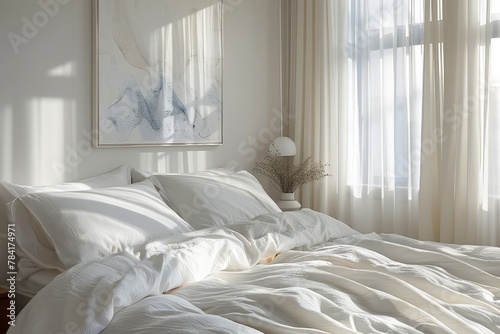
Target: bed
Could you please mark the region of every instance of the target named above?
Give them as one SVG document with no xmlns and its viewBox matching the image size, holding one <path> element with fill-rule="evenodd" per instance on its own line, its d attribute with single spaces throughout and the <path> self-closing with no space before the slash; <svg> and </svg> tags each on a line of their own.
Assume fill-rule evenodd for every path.
<svg viewBox="0 0 500 334">
<path fill-rule="evenodd" d="M 394 234 L 362 234 L 330 216 L 308 209 L 283 213 L 252 175 L 245 171 L 233 172 L 221 169 L 189 174 L 152 174 L 121 166 L 107 174 L 78 182 L 49 187 L 28 187 L 2 182 L 0 188 L 9 224 L 15 224 L 18 255 L 17 286 L 31 291 L 33 297 L 18 315 L 8 333 L 323 333 L 500 333 L 500 249 L 495 247 L 456 245 L 421 241 Z"/>
</svg>

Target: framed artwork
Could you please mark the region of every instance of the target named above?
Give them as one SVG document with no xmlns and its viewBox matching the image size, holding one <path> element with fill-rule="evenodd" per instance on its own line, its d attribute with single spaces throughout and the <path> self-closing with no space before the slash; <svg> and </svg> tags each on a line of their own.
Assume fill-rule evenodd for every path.
<svg viewBox="0 0 500 334">
<path fill-rule="evenodd" d="M 221 145 L 223 140 L 222 93 L 222 58 L 223 54 L 222 35 L 222 0 L 93 0 L 93 122 L 94 144 L 98 147 L 170 145 Z"/>
</svg>

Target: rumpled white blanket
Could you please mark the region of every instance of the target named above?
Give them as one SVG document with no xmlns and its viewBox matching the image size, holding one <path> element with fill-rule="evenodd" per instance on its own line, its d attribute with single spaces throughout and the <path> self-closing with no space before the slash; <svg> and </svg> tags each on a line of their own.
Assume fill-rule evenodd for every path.
<svg viewBox="0 0 500 334">
<path fill-rule="evenodd" d="M 500 249 L 492 247 L 449 245 L 419 241 L 395 235 L 361 235 L 335 219 L 310 210 L 263 215 L 249 222 L 187 233 L 148 244 L 143 247 L 113 255 L 94 262 L 79 265 L 58 276 L 51 284 L 37 294 L 20 315 L 9 333 L 173 333 L 487 333 L 500 333 Z"/>
</svg>

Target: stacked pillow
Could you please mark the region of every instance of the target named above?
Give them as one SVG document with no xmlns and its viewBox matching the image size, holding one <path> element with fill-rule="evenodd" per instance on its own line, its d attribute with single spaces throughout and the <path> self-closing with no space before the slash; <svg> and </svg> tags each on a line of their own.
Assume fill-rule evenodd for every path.
<svg viewBox="0 0 500 334">
<path fill-rule="evenodd" d="M 54 268 L 62 271 L 77 264 L 90 261 L 160 238 L 194 230 L 164 203 L 149 180 L 121 187 L 114 187 L 74 192 L 43 193 L 26 195 L 12 202 L 10 210 L 14 219 L 23 223 L 18 224 L 19 245 L 27 255 L 38 265 L 44 268 Z"/>
<path fill-rule="evenodd" d="M 4 220 L 7 219 L 6 204 L 12 201 L 16 198 L 27 194 L 45 192 L 74 191 L 91 189 L 126 185 L 131 183 L 131 179 L 130 166 L 122 165 L 117 168 L 107 173 L 95 177 L 84 179 L 79 181 L 51 186 L 32 186 L 20 185 L 7 182 L 0 182 L 0 223 L 6 225 Z"/>
<path fill-rule="evenodd" d="M 130 167 L 122 165 L 117 168 L 107 173 L 94 177 L 85 179 L 75 182 L 62 184 L 51 186 L 32 186 L 20 185 L 7 182 L 0 182 L 0 225 L 5 227 L 7 224 L 7 204 L 15 199 L 24 195 L 36 193 L 75 191 L 126 185 L 131 184 Z M 16 253 L 18 261 L 18 279 L 20 280 L 34 272 L 41 269 L 17 246 Z M 19 241 L 20 235 L 16 232 L 16 240 Z M 9 221 L 12 223 L 20 223 L 17 221 Z M 1 266 L 5 268 L 7 265 L 6 263 Z M 7 259 L 2 257 L 2 261 Z"/>
</svg>

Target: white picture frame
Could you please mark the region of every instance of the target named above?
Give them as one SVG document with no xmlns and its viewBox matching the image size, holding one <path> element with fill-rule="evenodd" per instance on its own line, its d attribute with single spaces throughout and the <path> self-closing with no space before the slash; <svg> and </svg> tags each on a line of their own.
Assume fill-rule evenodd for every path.
<svg viewBox="0 0 500 334">
<path fill-rule="evenodd" d="M 93 123 L 94 145 L 98 147 L 193 145 L 221 145 L 223 141 L 222 93 L 222 61 L 223 55 L 222 26 L 223 4 L 221 0 L 93 0 Z"/>
</svg>

